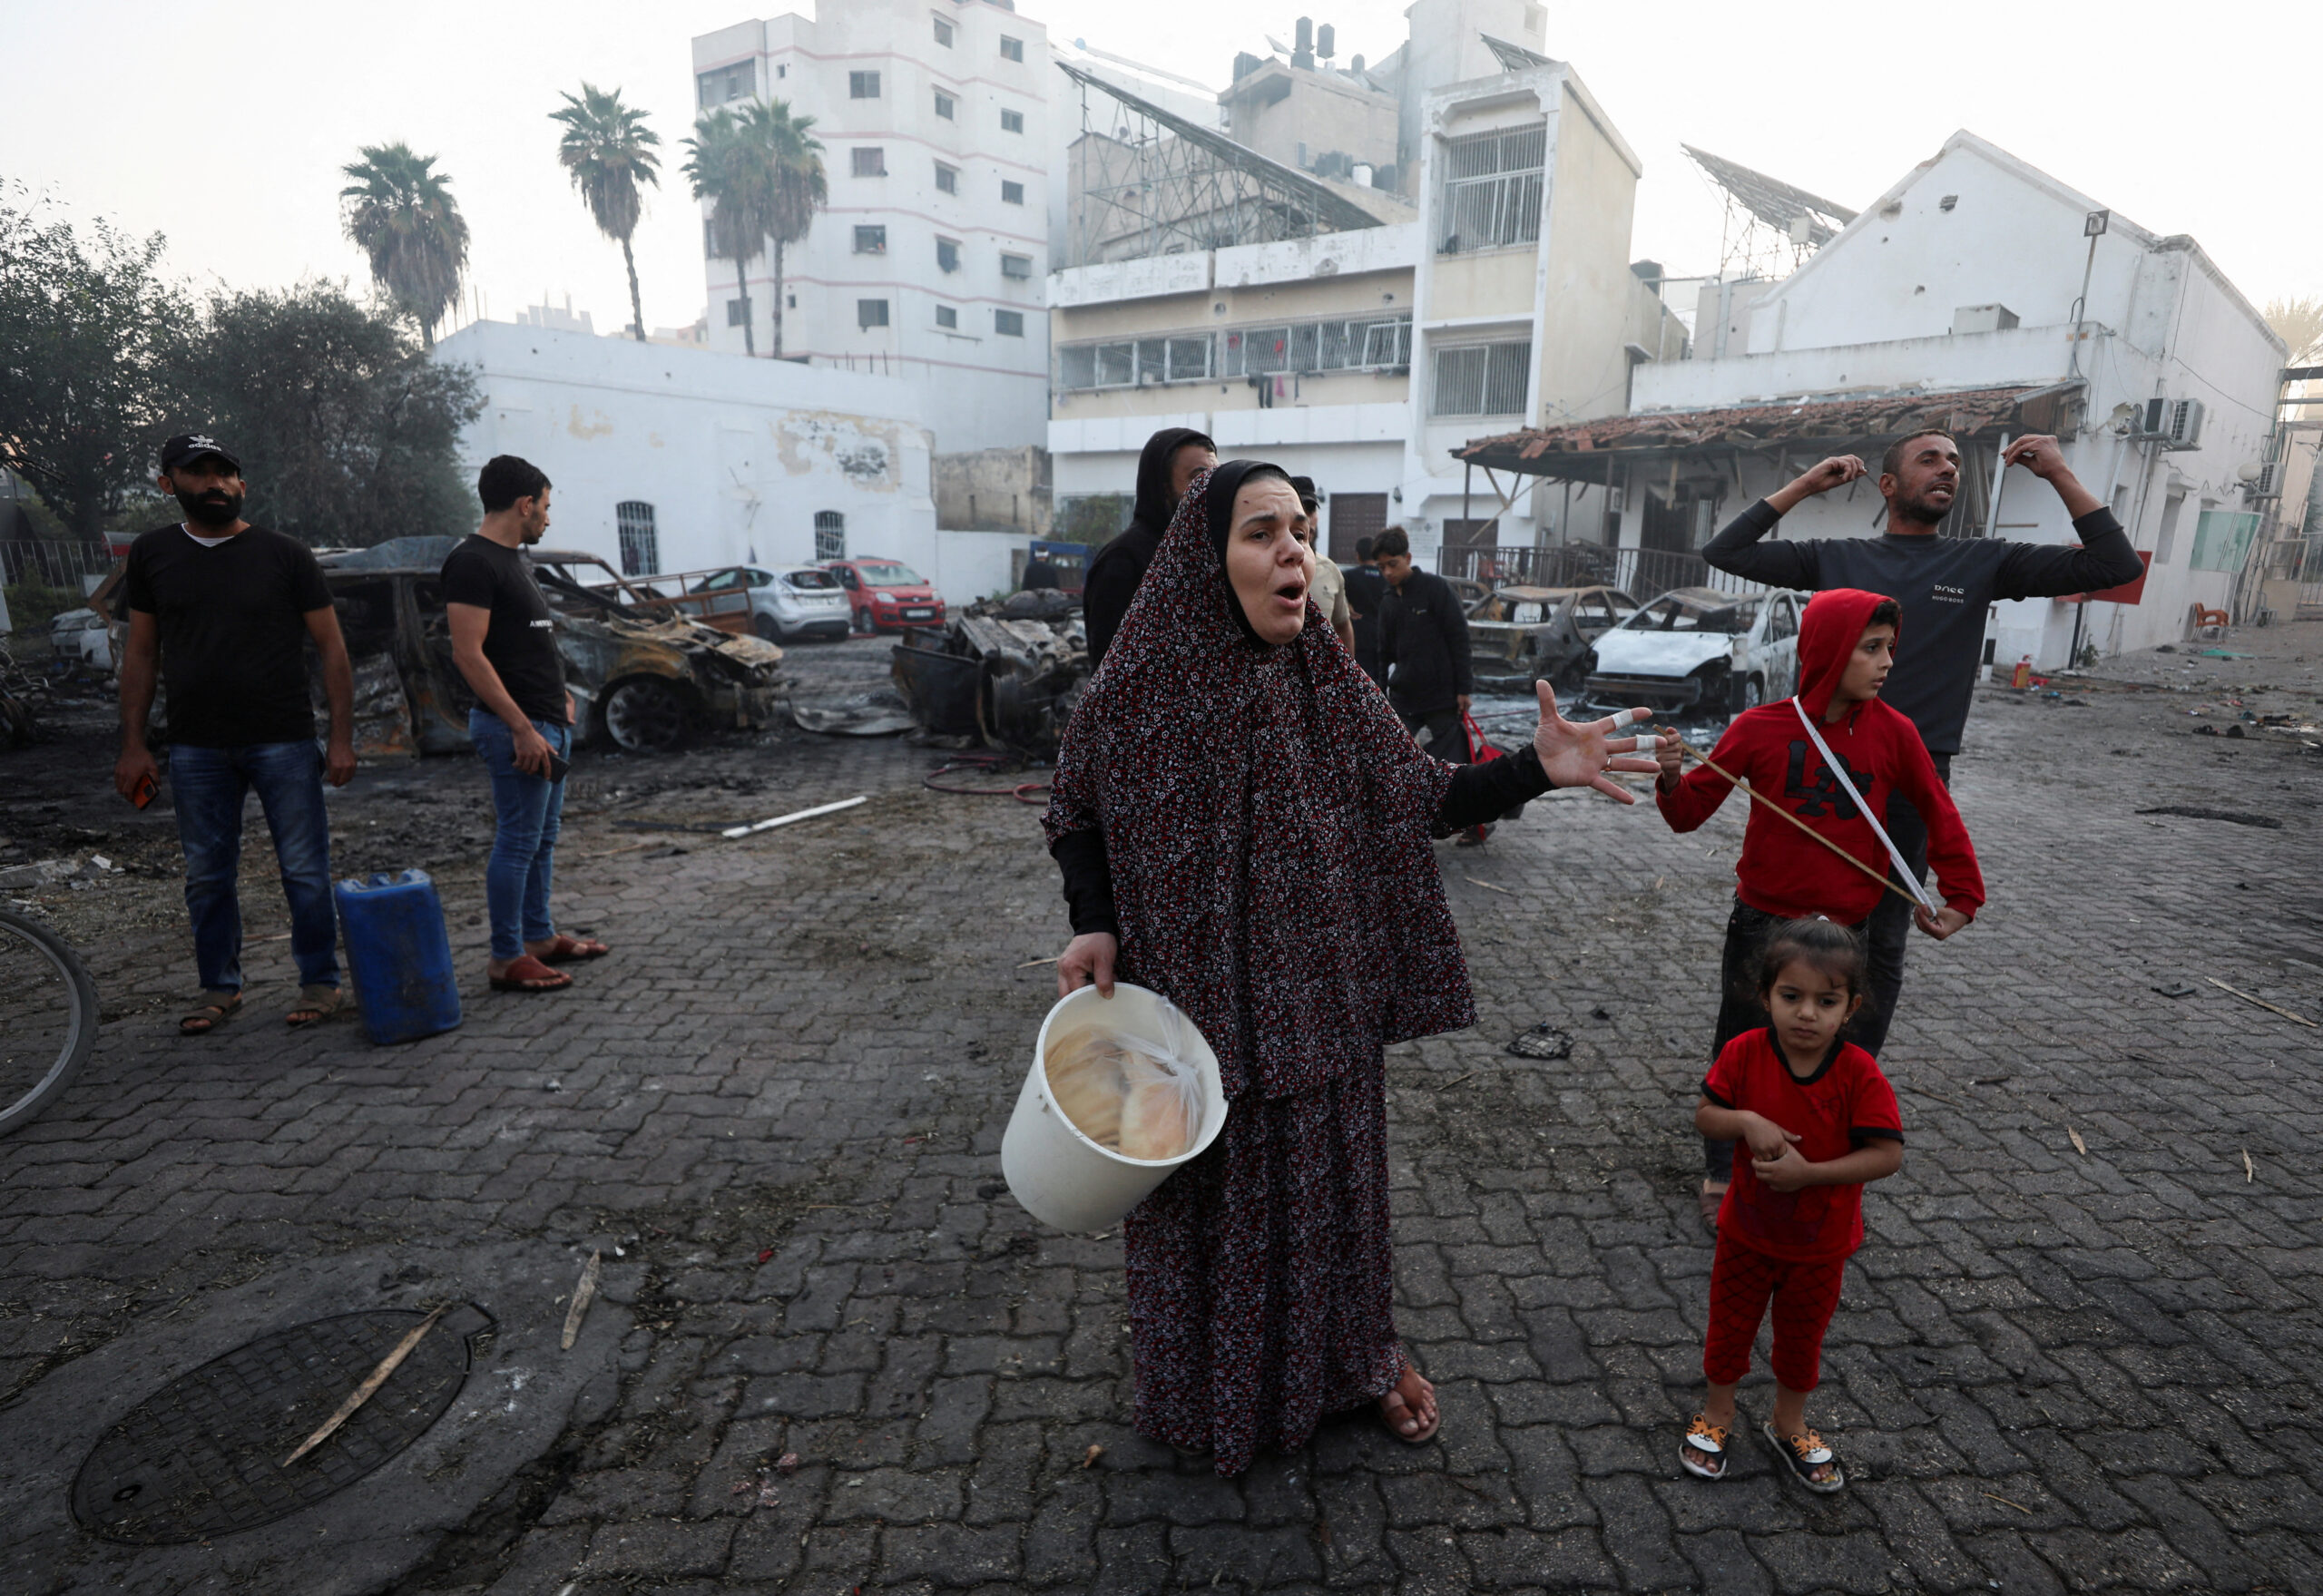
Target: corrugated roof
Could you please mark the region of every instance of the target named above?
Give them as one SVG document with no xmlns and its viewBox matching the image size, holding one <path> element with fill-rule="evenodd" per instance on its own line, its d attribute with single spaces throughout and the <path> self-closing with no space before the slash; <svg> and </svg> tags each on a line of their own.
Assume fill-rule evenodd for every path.
<svg viewBox="0 0 2323 1596">
<path fill-rule="evenodd" d="M 1850 444 L 1899 436 L 1927 427 L 1969 436 L 2013 422 L 2041 430 L 2054 428 L 2060 402 L 2079 393 L 2081 385 L 2074 383 L 1838 397 L 1814 397 L 1740 406 L 1622 415 L 1473 440 L 1454 453 L 1454 459 L 1481 467 L 1538 475 L 1597 476 L 1608 454 L 1663 455 L 1703 448 L 1759 449 L 1789 446 Z"/>
</svg>

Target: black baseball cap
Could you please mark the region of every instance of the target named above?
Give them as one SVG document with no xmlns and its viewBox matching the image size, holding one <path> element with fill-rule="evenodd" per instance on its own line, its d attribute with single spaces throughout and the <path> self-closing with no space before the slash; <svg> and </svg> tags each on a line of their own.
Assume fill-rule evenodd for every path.
<svg viewBox="0 0 2323 1596">
<path fill-rule="evenodd" d="M 1319 505 L 1321 498 L 1311 478 L 1304 475 L 1296 475 L 1289 478 L 1290 484 L 1305 507 L 1312 508 Z"/>
<path fill-rule="evenodd" d="M 201 457 L 213 455 L 221 460 L 239 475 L 241 471 L 241 464 L 237 455 L 212 437 L 203 434 L 174 436 L 162 445 L 160 458 L 160 469 L 162 474 L 171 474 L 178 468 Z"/>
</svg>

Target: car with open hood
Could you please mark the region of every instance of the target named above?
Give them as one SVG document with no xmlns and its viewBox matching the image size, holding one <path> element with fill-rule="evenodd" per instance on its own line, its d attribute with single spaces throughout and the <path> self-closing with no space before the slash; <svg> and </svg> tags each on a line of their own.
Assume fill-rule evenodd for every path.
<svg viewBox="0 0 2323 1596">
<path fill-rule="evenodd" d="M 1587 659 L 1585 696 L 1593 703 L 1642 704 L 1673 712 L 1727 716 L 1796 691 L 1800 596 L 1785 591 L 1737 594 L 1705 587 L 1687 587 L 1663 593 L 1597 638 Z"/>
<path fill-rule="evenodd" d="M 1618 588 L 1601 585 L 1565 587 L 1512 585 L 1498 588 L 1466 610 L 1474 678 L 1479 691 L 1529 692 L 1535 682 L 1548 681 L 1559 692 L 1577 692 L 1585 683 L 1587 654 L 1592 642 L 1638 610 L 1637 602 Z"/>
</svg>

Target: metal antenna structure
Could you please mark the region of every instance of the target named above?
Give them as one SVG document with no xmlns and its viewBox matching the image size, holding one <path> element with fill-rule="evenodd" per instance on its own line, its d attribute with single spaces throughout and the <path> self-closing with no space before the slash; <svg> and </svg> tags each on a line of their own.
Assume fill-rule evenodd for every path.
<svg viewBox="0 0 2323 1596">
<path fill-rule="evenodd" d="M 1720 274 L 1722 280 L 1774 279 L 1789 274 L 1856 218 L 1857 213 L 1795 186 L 1683 143 L 1681 148 L 1724 197 Z"/>
<path fill-rule="evenodd" d="M 1380 219 L 1317 180 L 1240 145 L 1222 133 L 1177 115 L 1071 64 L 1055 64 L 1081 90 L 1081 132 L 1068 152 L 1067 266 L 1076 266 L 1286 240 L 1381 226 Z"/>
</svg>

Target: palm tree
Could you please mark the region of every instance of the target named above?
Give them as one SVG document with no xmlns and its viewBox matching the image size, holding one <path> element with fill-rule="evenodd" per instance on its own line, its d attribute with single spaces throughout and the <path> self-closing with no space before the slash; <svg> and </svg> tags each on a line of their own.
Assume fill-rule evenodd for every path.
<svg viewBox="0 0 2323 1596">
<path fill-rule="evenodd" d="M 456 301 L 459 279 L 467 263 L 468 229 L 450 191 L 450 179 L 434 170 L 435 157 L 419 157 L 404 142 L 361 147 L 359 160 L 341 169 L 353 181 L 342 191 L 344 234 L 368 255 L 374 279 L 397 306 L 419 324 L 425 344 L 433 347 L 433 328 Z"/>
<path fill-rule="evenodd" d="M 738 113 L 722 106 L 698 119 L 684 170 L 697 198 L 711 201 L 710 240 L 711 255 L 735 261 L 739 290 L 747 300 L 747 268 L 771 238 L 775 247 L 774 357 L 781 356 L 783 248 L 806 237 L 815 210 L 828 200 L 828 185 L 820 157 L 822 147 L 810 134 L 814 118 L 793 115 L 786 102 L 751 102 Z M 754 317 L 743 317 L 747 352 L 755 355 Z"/>
<path fill-rule="evenodd" d="M 638 341 L 645 341 L 639 285 L 633 258 L 632 237 L 642 212 L 641 183 L 658 186 L 658 135 L 644 124 L 643 113 L 622 103 L 619 91 L 603 92 L 583 82 L 579 98 L 566 93 L 564 107 L 549 114 L 565 128 L 559 143 L 559 158 L 588 207 L 601 232 L 621 243 L 632 303 L 632 331 Z"/>
</svg>

